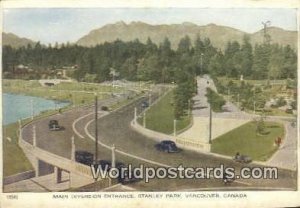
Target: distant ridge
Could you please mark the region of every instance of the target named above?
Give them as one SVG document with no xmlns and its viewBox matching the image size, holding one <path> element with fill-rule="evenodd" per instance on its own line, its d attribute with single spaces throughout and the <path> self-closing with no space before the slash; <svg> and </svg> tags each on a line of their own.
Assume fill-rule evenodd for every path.
<svg viewBox="0 0 300 208">
<path fill-rule="evenodd" d="M 211 24 L 200 26 L 190 22 L 184 22 L 181 24 L 172 24 L 168 25 L 164 24 L 158 25 L 153 25 L 138 21 L 127 24 L 122 21 L 120 21 L 113 24 L 108 24 L 98 29 L 93 30 L 88 34 L 84 36 L 77 41 L 77 45 L 88 46 L 94 46 L 106 42 L 112 42 L 118 39 L 125 41 L 130 41 L 138 39 L 145 44 L 149 36 L 153 42 L 157 44 L 161 43 L 165 37 L 168 37 L 172 45 L 172 48 L 176 48 L 181 38 L 188 34 L 193 42 L 198 34 L 199 34 L 201 38 L 209 38 L 214 46 L 219 48 L 224 49 L 228 41 L 233 41 L 235 40 L 241 43 L 244 35 L 249 35 L 252 44 L 263 42 L 263 34 L 262 30 L 254 33 L 247 33 L 237 29 L 221 25 Z M 281 45 L 285 45 L 289 44 L 293 49 L 297 47 L 297 31 L 289 31 L 275 27 L 268 28 L 268 33 L 271 37 L 271 42 Z"/>
<path fill-rule="evenodd" d="M 31 40 L 26 38 L 22 38 L 12 33 L 4 33 L 3 31 L 2 36 L 2 45 L 9 45 L 13 47 L 14 48 L 18 48 L 24 46 L 26 47 L 29 44 L 33 46 L 37 43 Z"/>
</svg>

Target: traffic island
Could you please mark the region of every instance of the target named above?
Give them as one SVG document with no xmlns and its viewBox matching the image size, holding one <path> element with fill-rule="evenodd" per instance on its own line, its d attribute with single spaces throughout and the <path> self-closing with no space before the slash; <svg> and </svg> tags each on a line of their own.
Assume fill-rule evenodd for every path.
<svg viewBox="0 0 300 208">
<path fill-rule="evenodd" d="M 265 162 L 279 149 L 275 142 L 278 137 L 284 138 L 284 128 L 283 124 L 275 122 L 265 122 L 265 133 L 261 134 L 257 132 L 258 125 L 257 122 L 252 121 L 245 124 L 218 137 L 212 141 L 211 152 L 232 157 L 238 152 L 241 154 L 250 156 L 254 161 L 260 161 Z"/>
</svg>

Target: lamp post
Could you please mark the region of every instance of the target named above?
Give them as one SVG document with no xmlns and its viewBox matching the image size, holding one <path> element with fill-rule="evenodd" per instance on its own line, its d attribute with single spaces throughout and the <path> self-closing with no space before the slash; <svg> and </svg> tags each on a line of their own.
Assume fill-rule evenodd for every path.
<svg viewBox="0 0 300 208">
<path fill-rule="evenodd" d="M 148 100 L 149 103 L 149 107 L 151 104 L 151 89 L 149 92 L 149 102 Z"/>
<path fill-rule="evenodd" d="M 144 112 L 143 119 L 143 127 L 146 128 L 146 112 Z"/>
<path fill-rule="evenodd" d="M 209 143 L 210 145 L 212 143 L 211 139 L 212 141 L 212 110 L 210 105 L 209 112 Z"/>
<path fill-rule="evenodd" d="M 116 149 L 114 143 L 111 149 L 112 151 L 112 164 L 111 162 L 112 166 L 111 164 L 112 168 L 115 168 L 116 167 L 116 163 L 115 150 Z"/>
<path fill-rule="evenodd" d="M 191 112 L 191 100 L 189 98 L 188 103 L 188 118 L 190 116 Z"/>
<path fill-rule="evenodd" d="M 34 116 L 34 106 L 33 99 L 31 99 L 31 120 L 33 120 Z"/>
<path fill-rule="evenodd" d="M 174 119 L 173 126 L 173 135 L 176 136 L 176 129 L 177 121 L 178 120 Z"/>
<path fill-rule="evenodd" d="M 253 94 L 254 92 L 253 99 L 253 104 L 254 110 L 254 114 L 256 114 L 256 107 L 255 94 L 256 89 L 254 86 L 254 89 Z"/>
<path fill-rule="evenodd" d="M 98 97 L 96 92 L 95 95 L 95 162 L 97 162 L 98 156 L 98 124 L 97 126 L 98 120 Z"/>
<path fill-rule="evenodd" d="M 201 65 L 200 71 L 200 75 L 202 75 L 202 74 L 203 68 L 202 70 L 203 66 L 203 58 L 204 54 L 202 52 L 200 55 L 200 67 Z"/>
</svg>

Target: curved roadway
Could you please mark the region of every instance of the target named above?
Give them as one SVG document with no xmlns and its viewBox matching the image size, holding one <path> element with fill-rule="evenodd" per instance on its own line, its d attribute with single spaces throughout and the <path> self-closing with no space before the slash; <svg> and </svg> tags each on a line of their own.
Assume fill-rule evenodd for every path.
<svg viewBox="0 0 300 208">
<path fill-rule="evenodd" d="M 187 167 L 218 167 L 222 164 L 227 167 L 234 167 L 238 171 L 243 165 L 236 163 L 231 160 L 216 157 L 185 150 L 177 154 L 168 154 L 156 151 L 154 145 L 156 142 L 136 132 L 130 127 L 130 123 L 133 119 L 134 107 L 138 107 L 140 113 L 141 98 L 127 106 L 113 112 L 107 115 L 99 113 L 98 130 L 99 139 L 102 144 L 110 146 L 114 144 L 119 152 L 116 159 L 128 163 L 133 163 L 134 165 L 143 164 L 150 166 L 168 166 L 177 167 L 180 165 Z M 94 151 L 94 141 L 90 138 L 94 136 L 94 107 L 88 107 L 73 110 L 49 117 L 30 124 L 24 127 L 23 132 L 23 138 L 32 143 L 32 125 L 36 125 L 37 146 L 58 155 L 69 158 L 71 153 L 71 136 L 75 136 L 76 149 L 82 149 L 90 151 Z M 280 169 L 277 180 L 271 179 L 246 179 L 243 180 L 239 179 L 229 187 L 225 187 L 220 179 L 199 180 L 193 179 L 186 179 L 182 180 L 176 179 L 155 179 L 147 184 L 142 181 L 129 185 L 135 188 L 141 190 L 205 190 L 212 187 L 216 190 L 229 189 L 260 189 L 264 190 L 279 189 L 295 189 L 297 183 L 296 179 L 297 175 L 295 171 L 284 170 Z M 52 119 L 57 119 L 64 128 L 64 130 L 55 132 L 48 130 L 48 122 Z M 99 145 L 99 159 L 109 159 L 111 154 L 109 149 Z M 99 101 L 99 107 L 116 101 L 111 99 L 107 101 Z M 120 153 L 126 153 L 126 156 Z M 251 163 L 249 166 L 254 167 Z"/>
</svg>

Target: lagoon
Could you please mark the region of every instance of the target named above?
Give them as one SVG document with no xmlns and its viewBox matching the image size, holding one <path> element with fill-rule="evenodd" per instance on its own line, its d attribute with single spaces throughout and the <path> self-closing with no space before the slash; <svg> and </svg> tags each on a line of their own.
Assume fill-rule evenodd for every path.
<svg viewBox="0 0 300 208">
<path fill-rule="evenodd" d="M 28 96 L 16 94 L 4 93 L 2 98 L 3 100 L 3 117 L 2 124 L 5 125 L 10 124 L 16 122 L 20 119 L 23 119 L 31 117 L 33 112 L 33 115 L 37 115 L 41 113 L 43 111 L 56 109 L 61 108 L 66 106 L 70 103 L 68 102 L 64 102 L 52 100 L 50 100 L 38 97 Z"/>
</svg>

